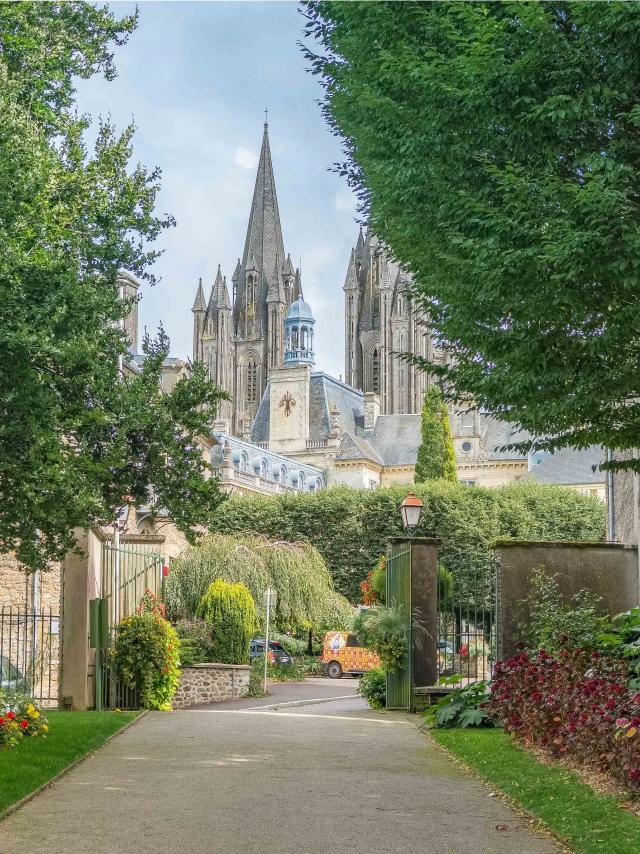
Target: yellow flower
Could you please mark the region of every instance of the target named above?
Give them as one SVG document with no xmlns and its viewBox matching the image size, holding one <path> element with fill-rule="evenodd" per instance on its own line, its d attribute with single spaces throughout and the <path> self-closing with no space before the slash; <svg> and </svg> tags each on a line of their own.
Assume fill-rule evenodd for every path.
<svg viewBox="0 0 640 854">
<path fill-rule="evenodd" d="M 42 725 L 42 730 L 45 732 L 47 732 L 49 728 L 47 724 L 46 723 Z"/>
</svg>

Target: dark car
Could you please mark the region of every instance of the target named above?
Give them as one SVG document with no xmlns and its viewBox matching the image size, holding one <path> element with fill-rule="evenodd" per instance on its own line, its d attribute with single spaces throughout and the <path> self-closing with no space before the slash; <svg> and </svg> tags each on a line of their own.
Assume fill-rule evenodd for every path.
<svg viewBox="0 0 640 854">
<path fill-rule="evenodd" d="M 290 666 L 293 662 L 292 658 L 288 651 L 279 642 L 273 641 L 269 641 L 269 663 L 284 666 Z M 265 648 L 265 638 L 253 638 L 250 643 L 250 660 L 263 656 Z"/>
</svg>

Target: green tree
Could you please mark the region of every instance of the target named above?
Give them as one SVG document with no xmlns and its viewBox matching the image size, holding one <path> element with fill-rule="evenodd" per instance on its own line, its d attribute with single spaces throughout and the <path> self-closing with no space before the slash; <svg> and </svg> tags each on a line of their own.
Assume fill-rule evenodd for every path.
<svg viewBox="0 0 640 854">
<path fill-rule="evenodd" d="M 640 64 L 640 4 L 622 3 L 433 2 L 305 3 L 308 62 L 324 86 L 323 112 L 332 130 L 343 141 L 347 159 L 339 168 L 359 195 L 362 213 L 416 280 L 414 299 L 426 312 L 453 359 L 446 364 L 420 365 L 446 380 L 446 391 L 461 400 L 471 399 L 496 416 L 529 431 L 538 447 L 585 446 L 596 442 L 617 449 L 637 448 L 640 429 L 640 338 L 637 321 L 640 308 Z M 638 459 L 621 465 L 639 468 Z"/>
<path fill-rule="evenodd" d="M 415 483 L 421 483 L 428 480 L 442 478 L 448 480 L 457 481 L 457 471 L 447 408 L 440 390 L 436 385 L 431 385 L 425 395 L 421 416 L 421 431 L 422 441 L 418 450 L 415 471 Z"/>
<path fill-rule="evenodd" d="M 243 583 L 230 583 L 217 578 L 209 587 L 199 605 L 198 614 L 209 627 L 212 639 L 212 653 L 214 661 L 223 663 L 240 664 L 248 663 L 251 637 L 256 624 L 254 601 L 248 588 Z"/>
<path fill-rule="evenodd" d="M 129 363 L 122 377 L 118 371 L 118 356 L 127 357 L 127 341 L 118 324 L 132 306 L 118 298 L 116 275 L 121 267 L 152 284 L 155 279 L 148 269 L 159 253 L 149 246 L 174 220 L 154 213 L 160 174 L 130 163 L 133 126 L 118 135 L 108 123 L 100 123 L 92 152 L 84 142 L 89 121 L 74 114 L 74 79 L 101 71 L 109 78 L 115 74 L 109 46 L 125 42 L 136 18 L 116 19 L 108 9 L 83 3 L 0 4 L 0 551 L 13 550 L 25 565 L 38 568 L 62 556 L 74 542 L 73 528 L 112 522 L 117 509 L 126 501 L 167 509 L 188 536 L 221 503 L 221 494 L 198 445 L 198 437 L 207 433 L 222 395 L 198 366 L 167 395 L 160 392 L 161 367 L 169 345 L 162 329 L 155 340 L 146 340 L 144 365 Z"/>
</svg>

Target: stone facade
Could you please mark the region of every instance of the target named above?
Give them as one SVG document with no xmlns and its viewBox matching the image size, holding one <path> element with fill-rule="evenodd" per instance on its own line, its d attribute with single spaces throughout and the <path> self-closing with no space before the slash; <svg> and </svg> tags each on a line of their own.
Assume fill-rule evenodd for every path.
<svg viewBox="0 0 640 854">
<path fill-rule="evenodd" d="M 348 384 L 365 392 L 374 393 L 379 397 L 381 414 L 419 413 L 430 378 L 416 366 L 409 364 L 395 354 L 409 352 L 436 362 L 444 361 L 446 355 L 436 344 L 429 328 L 409 297 L 411 279 L 391 257 L 375 235 L 368 232 L 364 236 L 361 229 L 356 244 L 351 253 L 343 288 L 345 296 L 345 379 Z"/>
<path fill-rule="evenodd" d="M 206 663 L 183 668 L 180 678 L 180 682 L 172 704 L 174 710 L 186 709 L 198 705 L 238 699 L 248 697 L 250 665 L 236 665 L 213 663 Z"/>
</svg>

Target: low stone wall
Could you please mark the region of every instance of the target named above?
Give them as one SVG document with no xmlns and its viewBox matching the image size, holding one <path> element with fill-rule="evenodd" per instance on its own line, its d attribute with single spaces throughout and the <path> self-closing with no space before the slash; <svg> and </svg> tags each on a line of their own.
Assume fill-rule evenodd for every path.
<svg viewBox="0 0 640 854">
<path fill-rule="evenodd" d="M 236 665 L 216 663 L 205 663 L 182 668 L 179 686 L 173 700 L 173 709 L 185 709 L 196 705 L 244 698 L 248 696 L 250 668 L 248 665 Z"/>
</svg>

